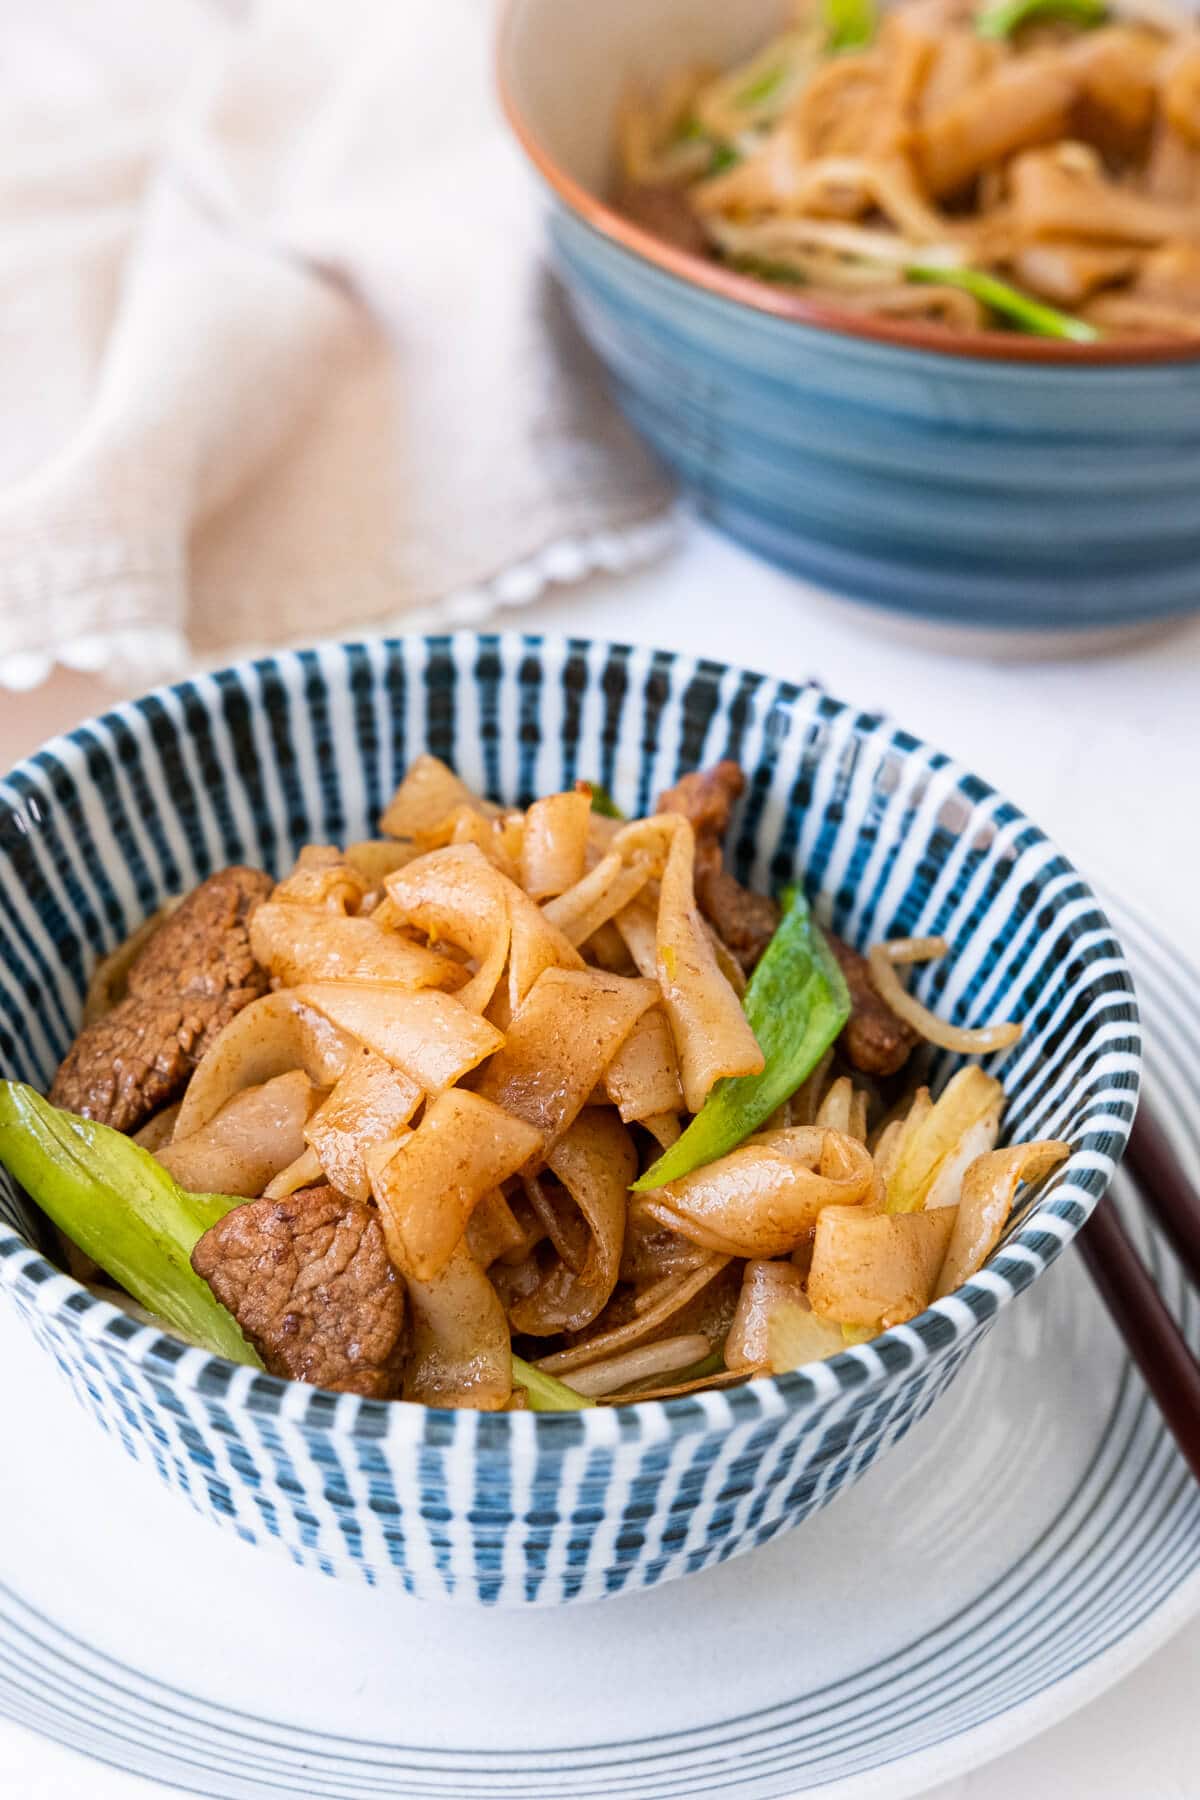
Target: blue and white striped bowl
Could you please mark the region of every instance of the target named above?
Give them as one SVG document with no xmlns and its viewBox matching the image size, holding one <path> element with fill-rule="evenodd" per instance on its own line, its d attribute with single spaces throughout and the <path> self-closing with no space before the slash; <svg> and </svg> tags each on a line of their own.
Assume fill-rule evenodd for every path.
<svg viewBox="0 0 1200 1800">
<path fill-rule="evenodd" d="M 653 83 L 684 62 L 730 64 L 764 41 L 792 11 L 786 0 L 605 0 L 508 0 L 499 38 L 498 77 L 510 125 L 550 191 L 552 252 L 582 328 L 610 370 L 620 404 L 713 522 L 760 553 L 827 588 L 929 624 L 1045 641 L 1080 632 L 1099 638 L 1200 610 L 1200 345 L 1165 339 L 1121 345 L 1076 346 L 1001 332 L 953 334 L 929 325 L 874 320 L 809 301 L 801 291 L 751 279 L 664 244 L 607 206 L 617 101 L 631 79 Z"/>
<path fill-rule="evenodd" d="M 485 1603 L 554 1605 L 669 1580 L 763 1543 L 827 1503 L 927 1412 L 997 1316 L 1060 1253 L 1106 1189 L 1136 1106 L 1140 1061 L 1136 1005 L 1123 954 L 1089 887 L 1032 823 L 979 779 L 880 719 L 845 708 L 819 690 L 667 652 L 511 635 L 465 635 L 338 646 L 272 657 L 157 691 L 58 738 L 13 771 L 0 790 L 0 1072 L 45 1085 L 77 1026 L 89 969 L 163 899 L 232 860 L 283 869 L 303 844 L 365 835 L 414 753 L 432 749 L 495 798 L 523 802 L 587 776 L 602 780 L 627 812 L 643 812 L 681 771 L 723 755 L 737 758 L 751 778 L 730 838 L 735 869 L 761 887 L 802 874 L 823 918 L 858 943 L 893 933 L 943 933 L 953 948 L 918 990 L 956 1021 L 1021 1016 L 1026 1035 L 1001 1065 L 1013 1135 L 1067 1137 L 1074 1149 L 980 1276 L 910 1324 L 824 1364 L 729 1391 L 572 1415 L 454 1413 L 333 1395 L 228 1364 L 138 1324 L 60 1273 L 39 1252 L 39 1223 L 6 1178 L 0 1189 L 0 1283 L 98 1423 L 201 1510 L 252 1542 L 282 1544 L 300 1564 L 401 1583 L 417 1595 Z"/>
</svg>

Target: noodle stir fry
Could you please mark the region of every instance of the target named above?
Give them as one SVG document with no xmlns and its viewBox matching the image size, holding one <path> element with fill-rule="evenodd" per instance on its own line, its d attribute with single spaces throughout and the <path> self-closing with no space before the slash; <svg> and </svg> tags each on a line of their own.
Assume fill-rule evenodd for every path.
<svg viewBox="0 0 1200 1800">
<path fill-rule="evenodd" d="M 683 778 L 650 817 L 626 823 L 588 783 L 511 811 L 480 801 L 436 758 L 418 758 L 383 816 L 383 836 L 344 848 L 310 845 L 281 883 L 248 868 L 224 869 L 149 923 L 96 972 L 86 1018 L 46 1100 L 18 1083 L 0 1084 L 0 1156 L 64 1236 L 64 1256 L 79 1277 L 209 1349 L 324 1388 L 433 1405 L 558 1410 L 688 1392 L 819 1359 L 915 1315 L 977 1270 L 1000 1239 L 1021 1182 L 1034 1183 L 1069 1153 L 1056 1141 L 997 1148 L 1004 1099 L 999 1081 L 966 1062 L 935 1098 L 920 1077 L 923 1042 L 968 1054 L 1005 1048 L 1020 1034 L 1010 1022 L 969 1030 L 939 1021 L 910 995 L 896 970 L 944 951 L 939 940 L 892 940 L 863 957 L 819 929 L 798 889 L 774 901 L 744 889 L 724 865 L 721 844 L 744 777 L 732 762 Z"/>
<path fill-rule="evenodd" d="M 970 330 L 997 326 L 1084 343 L 1110 333 L 1200 336 L 1200 29 L 1165 0 L 899 0 L 875 19 L 869 0 L 804 3 L 795 27 L 732 72 L 684 66 L 653 96 L 629 94 L 620 116 L 621 208 L 657 235 L 767 280 L 795 283 L 843 309 Z"/>
</svg>

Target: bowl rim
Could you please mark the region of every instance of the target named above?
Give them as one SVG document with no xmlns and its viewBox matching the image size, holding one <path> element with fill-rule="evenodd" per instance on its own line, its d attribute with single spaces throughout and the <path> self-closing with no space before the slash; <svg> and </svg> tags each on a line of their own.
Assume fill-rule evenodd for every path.
<svg viewBox="0 0 1200 1800">
<path fill-rule="evenodd" d="M 962 332 L 935 325 L 879 319 L 804 297 L 801 293 L 726 268 L 714 261 L 672 245 L 631 221 L 569 174 L 551 154 L 517 101 L 510 73 L 515 19 L 527 0 L 500 0 L 493 49 L 494 83 L 504 115 L 523 153 L 555 195 L 582 223 L 622 251 L 684 285 L 700 289 L 733 308 L 745 308 L 781 322 L 896 349 L 923 352 L 942 357 L 1074 368 L 1117 368 L 1200 362 L 1200 341 L 1152 334 L 1133 340 L 1081 344 L 994 330 Z"/>
<path fill-rule="evenodd" d="M 1129 965 L 1111 922 L 1091 885 L 1021 809 L 958 761 L 900 727 L 832 696 L 817 681 L 773 681 L 765 675 L 753 678 L 779 702 L 794 705 L 815 691 L 827 717 L 847 716 L 890 732 L 890 747 L 905 758 L 934 758 L 940 775 L 968 784 L 973 800 L 1003 803 L 1011 821 L 1055 849 L 1058 869 L 1074 878 L 1111 946 L 1112 967 L 1090 981 L 1087 992 L 1122 997 L 1125 1118 L 1108 1108 L 1100 1142 L 1063 1165 L 1052 1196 L 997 1246 L 980 1272 L 915 1318 L 824 1360 L 778 1375 L 759 1376 L 738 1387 L 563 1413 L 476 1411 L 361 1398 L 282 1378 L 186 1344 L 158 1325 L 141 1323 L 55 1266 L 15 1230 L 0 1224 L 0 1286 L 14 1290 L 23 1311 L 46 1315 L 97 1350 L 226 1408 L 241 1403 L 250 1413 L 294 1421 L 313 1433 L 404 1445 L 442 1443 L 466 1429 L 478 1453 L 506 1456 L 530 1440 L 563 1449 L 585 1441 L 597 1447 L 727 1430 L 738 1422 L 820 1410 L 833 1401 L 855 1410 L 897 1378 L 909 1376 L 978 1339 L 1000 1312 L 1054 1263 L 1104 1197 L 1126 1146 L 1140 1092 L 1143 1064 L 1139 1009 Z M 198 686 L 218 697 L 262 672 L 303 671 L 313 657 L 337 656 L 344 671 L 351 652 L 402 653 L 408 645 L 441 651 L 481 647 L 543 657 L 546 673 L 561 673 L 569 654 L 596 652 L 661 659 L 703 670 L 715 680 L 755 673 L 703 655 L 616 640 L 510 630 L 365 635 L 272 652 L 156 687 L 47 740 L 0 778 L 0 794 L 26 779 L 41 789 L 49 759 L 85 760 L 96 731 L 137 721 L 144 700 L 192 698 Z"/>
</svg>

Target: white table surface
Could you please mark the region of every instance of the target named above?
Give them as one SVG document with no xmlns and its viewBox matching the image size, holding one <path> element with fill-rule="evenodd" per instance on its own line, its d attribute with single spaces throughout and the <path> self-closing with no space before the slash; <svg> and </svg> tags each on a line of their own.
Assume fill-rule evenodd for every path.
<svg viewBox="0 0 1200 1800">
<path fill-rule="evenodd" d="M 949 656 L 907 645 L 687 521 L 678 551 L 654 568 L 556 593 L 502 621 L 533 629 L 619 637 L 703 653 L 794 678 L 817 676 L 839 697 L 893 714 L 909 728 L 956 755 L 1024 806 L 1082 868 L 1138 905 L 1195 959 L 1200 850 L 1200 621 L 1106 657 L 1000 662 Z M 1018 1794 L 1062 1800 L 1196 1800 L 1200 1787 L 1196 1697 L 1200 1690 L 1199 1620 L 1105 1697 L 994 1764 L 936 1790 L 926 1800 L 1010 1800 Z M 0 1721 L 0 1795 L 26 1800 L 142 1800 L 176 1790 L 101 1767 Z M 0 697 L 0 769 L 52 733 L 102 706 L 112 694 L 89 677 L 62 674 L 32 694 Z M 0 1518 L 0 1532 L 17 1524 Z"/>
</svg>

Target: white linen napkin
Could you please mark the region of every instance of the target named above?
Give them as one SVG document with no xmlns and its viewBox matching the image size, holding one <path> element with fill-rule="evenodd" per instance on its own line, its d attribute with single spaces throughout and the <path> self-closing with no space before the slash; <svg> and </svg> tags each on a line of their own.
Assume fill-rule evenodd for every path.
<svg viewBox="0 0 1200 1800">
<path fill-rule="evenodd" d="M 544 583 L 652 552 L 664 539 L 667 482 L 618 416 L 538 254 L 538 208 L 531 181 L 498 121 L 488 73 L 492 19 L 482 0 L 269 0 L 247 11 L 186 0 L 1 0 L 0 128 L 7 154 L 0 162 L 0 682 L 28 686 L 59 662 L 148 676 L 249 648 L 361 629 L 474 622 L 500 603 L 531 597 Z"/>
</svg>

